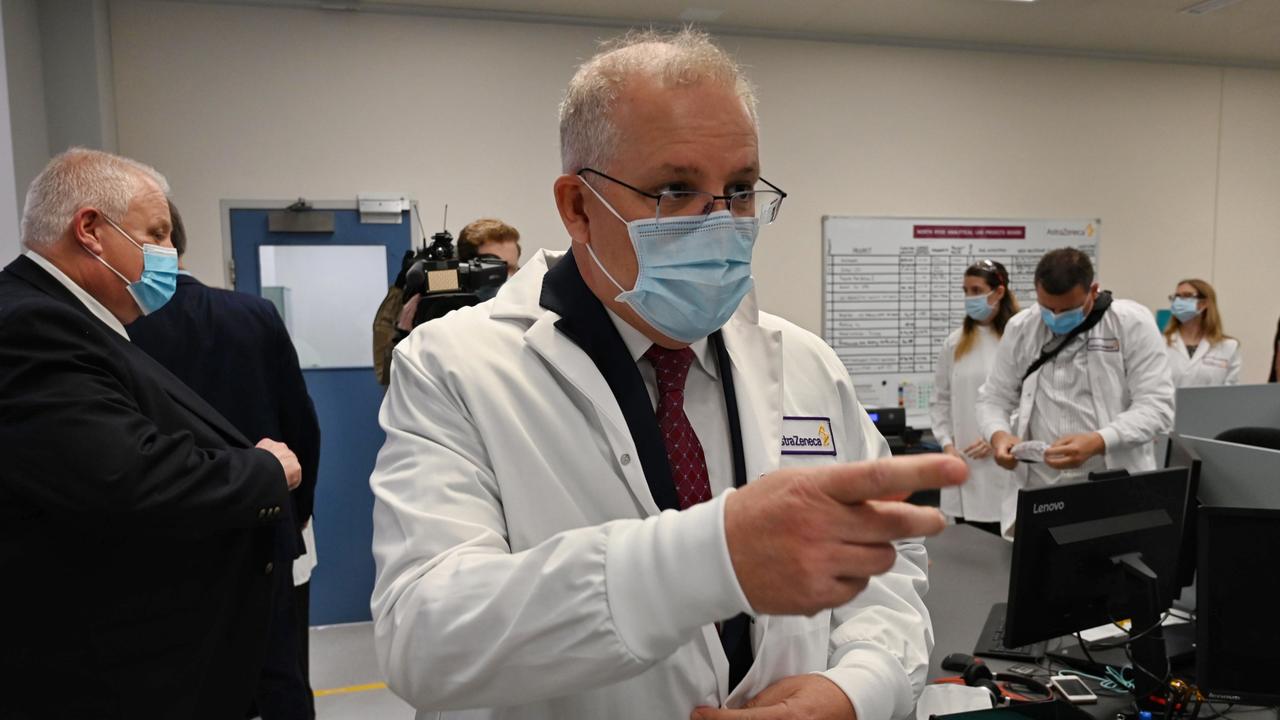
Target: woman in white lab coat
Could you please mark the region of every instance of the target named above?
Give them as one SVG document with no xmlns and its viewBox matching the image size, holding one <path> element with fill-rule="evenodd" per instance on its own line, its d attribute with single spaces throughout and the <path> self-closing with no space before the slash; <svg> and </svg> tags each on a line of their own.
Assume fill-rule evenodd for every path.
<svg viewBox="0 0 1280 720">
<path fill-rule="evenodd" d="M 1224 335 L 1214 289 L 1209 283 L 1198 279 L 1188 279 L 1179 283 L 1170 298 L 1172 317 L 1164 331 L 1169 365 L 1175 386 L 1188 387 L 1238 384 L 1241 362 L 1239 343 L 1236 339 Z"/>
<path fill-rule="evenodd" d="M 940 510 L 956 522 L 971 524 L 998 535 L 1003 497 L 1014 490 L 1011 474 L 997 465 L 992 458 L 992 449 L 979 432 L 975 409 L 979 388 L 985 381 L 1006 324 L 1019 310 L 1017 301 L 1009 287 L 1007 270 L 1001 263 L 981 259 L 966 269 L 963 280 L 966 316 L 962 326 L 947 337 L 936 365 L 935 393 L 931 413 L 933 433 L 945 452 L 966 460 L 970 468 L 970 478 L 963 486 L 941 490 Z"/>
</svg>

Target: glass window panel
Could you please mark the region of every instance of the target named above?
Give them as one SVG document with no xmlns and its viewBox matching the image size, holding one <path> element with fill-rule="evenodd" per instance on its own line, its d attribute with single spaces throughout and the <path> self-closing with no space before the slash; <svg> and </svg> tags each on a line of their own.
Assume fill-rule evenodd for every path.
<svg viewBox="0 0 1280 720">
<path fill-rule="evenodd" d="M 372 321 L 387 289 L 386 249 L 381 246 L 341 246 L 264 245 L 259 247 L 262 295 L 273 302 L 284 318 L 303 368 L 372 367 Z"/>
</svg>

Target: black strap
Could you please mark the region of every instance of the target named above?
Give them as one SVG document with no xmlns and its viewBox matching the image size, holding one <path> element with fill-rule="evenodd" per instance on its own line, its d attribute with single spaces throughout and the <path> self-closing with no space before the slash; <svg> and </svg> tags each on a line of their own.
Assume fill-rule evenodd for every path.
<svg viewBox="0 0 1280 720">
<path fill-rule="evenodd" d="M 1064 335 L 1056 337 L 1042 349 L 1040 356 L 1030 365 L 1024 374 L 1022 380 L 1024 381 L 1048 362 L 1054 358 L 1075 338 L 1087 332 L 1099 323 L 1112 302 L 1112 294 L 1108 291 L 1102 291 L 1096 300 L 1094 308 L 1081 324 Z"/>
<path fill-rule="evenodd" d="M 745 454 L 731 363 L 721 330 L 710 335 L 710 342 L 715 351 L 726 408 L 734 463 L 734 486 L 740 488 L 746 484 Z M 729 688 L 735 688 L 745 676 L 753 664 L 753 652 L 751 638 L 751 618 L 744 613 L 722 623 L 720 633 L 722 645 L 729 663 Z"/>
<path fill-rule="evenodd" d="M 734 486 L 739 489 L 746 484 L 745 455 L 739 414 L 732 374 L 731 364 L 721 331 L 717 331 L 709 337 L 715 352 L 725 401 L 734 463 Z"/>
</svg>

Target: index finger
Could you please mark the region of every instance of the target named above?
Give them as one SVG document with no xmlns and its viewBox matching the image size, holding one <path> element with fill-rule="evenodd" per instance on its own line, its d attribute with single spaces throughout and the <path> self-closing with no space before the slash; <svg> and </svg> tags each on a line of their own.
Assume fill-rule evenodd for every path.
<svg viewBox="0 0 1280 720">
<path fill-rule="evenodd" d="M 811 470 L 811 481 L 816 488 L 839 502 L 850 504 L 893 496 L 908 496 L 916 491 L 940 488 L 962 484 L 968 475 L 968 465 L 962 459 L 940 454 L 901 457 L 883 458 L 876 460 L 827 466 Z"/>
</svg>

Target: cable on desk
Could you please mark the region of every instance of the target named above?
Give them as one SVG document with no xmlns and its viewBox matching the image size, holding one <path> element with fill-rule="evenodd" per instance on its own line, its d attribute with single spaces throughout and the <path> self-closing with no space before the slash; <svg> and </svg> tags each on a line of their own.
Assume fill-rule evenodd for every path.
<svg viewBox="0 0 1280 720">
<path fill-rule="evenodd" d="M 1228 704 L 1225 709 L 1220 710 L 1211 702 L 1207 700 L 1203 702 L 1213 711 L 1212 715 L 1203 716 L 1202 720 L 1216 720 L 1225 717 L 1227 712 L 1228 712 L 1234 707 L 1234 703 Z"/>
<path fill-rule="evenodd" d="M 1089 679 L 1097 683 L 1100 689 L 1117 696 L 1127 696 L 1132 687 L 1132 682 L 1125 680 L 1118 674 L 1105 678 L 1072 669 L 1064 669 L 1057 674 L 1064 675 L 1070 675 Z M 1109 676 L 1114 671 L 1108 666 Z"/>
<path fill-rule="evenodd" d="M 1094 642 L 1092 649 L 1097 650 L 1104 650 L 1125 647 L 1128 643 L 1146 636 L 1160 629 L 1171 613 L 1166 611 L 1155 624 L 1135 634 L 1128 629 L 1124 627 L 1118 622 L 1112 620 L 1112 624 L 1126 633 L 1127 636 L 1125 640 L 1112 643 L 1100 642 Z M 1077 633 L 1077 639 L 1079 640 L 1079 633 Z M 1080 641 L 1083 647 L 1083 640 Z"/>
</svg>

